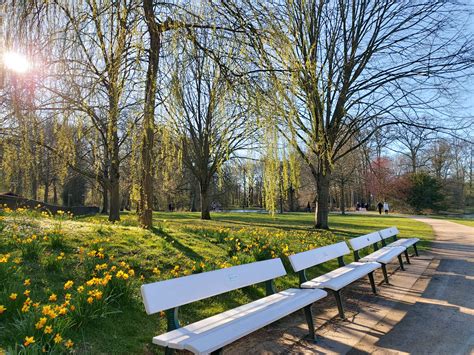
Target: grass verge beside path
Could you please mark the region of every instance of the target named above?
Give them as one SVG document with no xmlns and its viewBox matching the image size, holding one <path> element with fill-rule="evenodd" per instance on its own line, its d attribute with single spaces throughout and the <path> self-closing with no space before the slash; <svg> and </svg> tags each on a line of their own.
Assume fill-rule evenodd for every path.
<svg viewBox="0 0 474 355">
<path fill-rule="evenodd" d="M 464 225 L 471 227 L 474 227 L 474 218 L 466 218 L 458 217 L 460 218 L 455 217 L 441 216 L 430 216 L 430 218 L 441 219 L 447 220 L 452 222 Z"/>
<path fill-rule="evenodd" d="M 165 331 L 165 319 L 162 315 L 146 316 L 139 293 L 140 284 L 276 257 L 283 257 L 287 271 L 291 269 L 286 257 L 291 254 L 368 233 L 394 225 L 398 227 L 402 237 L 418 236 L 422 241 L 421 249 L 426 247 L 433 234 L 431 227 L 421 222 L 395 215 L 379 216 L 375 214 L 353 215 L 330 215 L 331 232 L 313 230 L 313 214 L 293 213 L 273 216 L 257 213 L 212 213 L 212 221 L 201 221 L 198 213 L 154 213 L 154 230 L 146 231 L 138 228 L 135 214 L 123 213 L 121 222 L 112 225 L 102 215 L 76 218 L 52 217 L 26 211 L 14 212 L 0 212 L 0 354 L 2 348 L 17 351 L 33 350 L 68 351 L 68 338 L 74 342 L 73 349 L 79 353 L 161 353 L 162 349 L 151 344 L 152 337 Z M 264 296 L 264 289 L 261 285 L 231 292 L 225 295 L 183 307 L 180 312 L 185 324 L 214 314 Z M 279 279 L 276 285 L 279 289 L 297 286 L 298 277 L 290 271 L 288 276 Z M 334 263 L 312 270 L 311 276 L 335 267 Z M 34 338 L 35 342 L 24 345 L 26 336 Z M 59 332 L 62 340 L 56 344 L 53 337 Z M 45 326 L 53 326 L 53 333 L 45 333 Z M 46 318 L 45 324 L 38 323 L 41 318 Z M 12 294 L 18 295 L 13 301 Z"/>
</svg>

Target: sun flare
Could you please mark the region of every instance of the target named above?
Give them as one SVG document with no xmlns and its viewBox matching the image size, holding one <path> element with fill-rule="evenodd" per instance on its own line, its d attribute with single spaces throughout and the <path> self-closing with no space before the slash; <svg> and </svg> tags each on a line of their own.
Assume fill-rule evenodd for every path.
<svg viewBox="0 0 474 355">
<path fill-rule="evenodd" d="M 3 62 L 5 66 L 7 69 L 21 74 L 27 72 L 31 67 L 31 65 L 26 56 L 16 52 L 8 51 L 3 54 Z"/>
</svg>

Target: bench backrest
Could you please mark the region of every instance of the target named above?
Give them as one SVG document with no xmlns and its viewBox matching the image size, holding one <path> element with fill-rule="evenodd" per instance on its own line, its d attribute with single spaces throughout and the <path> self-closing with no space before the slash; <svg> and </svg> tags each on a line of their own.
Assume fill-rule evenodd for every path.
<svg viewBox="0 0 474 355">
<path fill-rule="evenodd" d="M 382 239 L 386 239 L 392 237 L 393 237 L 399 234 L 399 229 L 398 231 L 397 227 L 391 227 L 379 231 L 379 233 Z"/>
<path fill-rule="evenodd" d="M 286 275 L 286 271 L 280 258 L 267 260 L 235 266 L 218 270 L 191 275 L 163 281 L 146 284 L 141 286 L 141 293 L 147 314 L 151 314 L 173 308 L 230 291 Z"/>
<path fill-rule="evenodd" d="M 293 270 L 297 272 L 339 257 L 350 253 L 350 250 L 345 242 L 340 242 L 338 243 L 310 250 L 289 256 L 289 259 L 292 266 Z"/>
<path fill-rule="evenodd" d="M 356 251 L 362 249 L 366 247 L 374 244 L 381 241 L 381 237 L 379 233 L 378 232 L 375 232 L 368 234 L 358 237 L 350 239 L 349 242 L 353 250 Z"/>
</svg>

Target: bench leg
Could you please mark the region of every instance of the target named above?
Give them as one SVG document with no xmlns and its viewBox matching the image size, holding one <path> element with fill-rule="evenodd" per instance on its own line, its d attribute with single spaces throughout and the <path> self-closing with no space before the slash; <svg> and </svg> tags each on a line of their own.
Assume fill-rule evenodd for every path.
<svg viewBox="0 0 474 355">
<path fill-rule="evenodd" d="M 339 291 L 336 291 L 332 290 L 336 300 L 337 305 L 340 318 L 345 319 L 345 315 L 342 302 L 341 296 Z"/>
<path fill-rule="evenodd" d="M 411 263 L 409 257 L 408 249 L 406 249 L 404 253 L 405 253 L 406 260 L 409 265 Z"/>
<path fill-rule="evenodd" d="M 309 305 L 304 307 L 304 311 L 308 327 L 308 337 L 311 341 L 315 342 L 316 340 L 314 325 L 313 318 L 311 310 L 311 305 Z"/>
<path fill-rule="evenodd" d="M 223 353 L 223 348 L 219 348 L 221 349 L 218 349 L 210 353 L 212 355 L 219 355 Z"/>
<path fill-rule="evenodd" d="M 385 283 L 388 284 L 389 284 L 389 282 L 386 266 L 385 264 L 381 264 L 383 265 L 381 266 L 384 278 Z"/>
<path fill-rule="evenodd" d="M 374 276 L 373 272 L 370 272 L 368 275 L 372 289 L 373 293 L 376 294 L 377 294 L 376 286 L 375 283 Z"/>
<path fill-rule="evenodd" d="M 165 349 L 165 355 L 173 355 L 174 353 L 174 349 L 167 347 Z"/>
<path fill-rule="evenodd" d="M 419 256 L 419 253 L 418 252 L 416 242 L 413 246 L 415 253 L 416 256 Z"/>
<path fill-rule="evenodd" d="M 399 256 L 398 254 L 398 259 L 400 266 L 401 270 L 404 271 L 405 271 L 404 264 L 403 266 L 403 261 L 400 254 Z"/>
</svg>

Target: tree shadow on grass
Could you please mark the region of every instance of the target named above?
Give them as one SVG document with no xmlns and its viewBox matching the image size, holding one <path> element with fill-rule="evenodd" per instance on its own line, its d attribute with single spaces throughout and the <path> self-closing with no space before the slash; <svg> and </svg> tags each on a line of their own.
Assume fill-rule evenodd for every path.
<svg viewBox="0 0 474 355">
<path fill-rule="evenodd" d="M 204 260 L 203 256 L 195 252 L 194 250 L 187 246 L 183 244 L 175 238 L 168 233 L 166 232 L 162 229 L 154 227 L 153 228 L 152 226 L 151 231 L 153 234 L 162 238 L 171 245 L 178 250 L 191 259 L 199 261 Z"/>
<path fill-rule="evenodd" d="M 361 235 L 361 234 L 341 229 L 332 228 L 328 230 L 333 233 L 339 237 L 346 238 L 346 237 L 350 239 Z"/>
<path fill-rule="evenodd" d="M 275 224 L 263 222 L 257 222 L 251 221 L 247 222 L 235 220 L 227 219 L 221 219 L 215 218 L 214 221 L 224 222 L 228 224 L 244 227 L 257 228 L 270 228 L 282 230 L 287 231 L 302 231 L 306 232 L 311 231 L 323 231 L 310 226 L 302 226 L 298 227 L 289 225 Z"/>
</svg>

